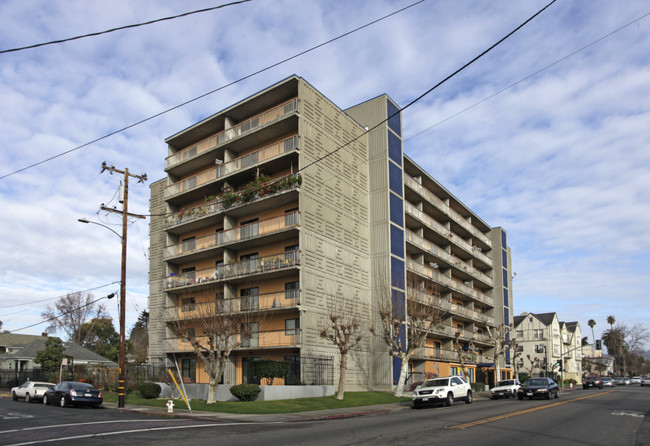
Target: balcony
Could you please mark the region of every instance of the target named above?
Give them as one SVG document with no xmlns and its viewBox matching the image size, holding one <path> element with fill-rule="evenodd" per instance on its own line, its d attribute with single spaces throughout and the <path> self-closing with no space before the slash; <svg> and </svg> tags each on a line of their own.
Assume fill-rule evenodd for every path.
<svg viewBox="0 0 650 446">
<path fill-rule="evenodd" d="M 167 246 L 163 251 L 163 260 L 167 261 L 174 258 L 185 258 L 189 256 L 198 258 L 202 258 L 201 254 L 208 255 L 211 250 L 235 243 L 247 240 L 256 239 L 261 237 L 279 233 L 299 226 L 300 212 L 296 211 L 281 216 L 237 227 L 204 237 Z"/>
<path fill-rule="evenodd" d="M 273 348 L 288 348 L 299 347 L 301 343 L 301 329 L 262 331 L 256 332 L 252 338 L 244 341 L 240 347 L 236 350 L 248 349 Z M 175 339 L 165 339 L 165 352 L 194 352 L 193 347 L 186 341 L 175 338 Z M 197 337 L 197 340 L 203 344 L 207 343 L 207 338 Z"/>
<path fill-rule="evenodd" d="M 404 207 L 407 214 L 409 214 L 423 224 L 428 228 L 433 230 L 448 241 L 464 250 L 467 253 L 477 258 L 489 266 L 492 266 L 492 260 L 487 256 L 458 236 L 453 233 L 448 229 L 431 217 L 418 209 L 409 202 L 405 202 Z"/>
<path fill-rule="evenodd" d="M 300 290 L 288 290 L 276 292 L 226 299 L 219 299 L 206 302 L 199 302 L 183 306 L 165 307 L 165 322 L 196 319 L 220 315 L 235 312 L 266 310 L 278 310 L 296 308 L 300 303 Z"/>
<path fill-rule="evenodd" d="M 255 165 L 292 151 L 298 149 L 298 136 L 294 136 L 265 147 L 261 149 L 230 161 L 216 166 L 193 176 L 168 186 L 164 192 L 164 199 L 198 190 L 202 187 L 236 172 L 253 167 Z"/>
<path fill-rule="evenodd" d="M 187 289 L 185 288 L 212 284 L 217 281 L 244 278 L 246 279 L 258 274 L 284 272 L 291 268 L 299 266 L 300 262 L 300 250 L 280 253 L 255 259 L 250 259 L 218 266 L 198 271 L 194 271 L 170 276 L 165 279 L 164 287 L 168 290 L 178 288 Z"/>
<path fill-rule="evenodd" d="M 302 182 L 302 177 L 298 174 L 294 174 L 280 179 L 273 180 L 272 189 L 266 189 L 263 191 L 258 191 L 248 194 L 241 192 L 230 192 L 219 197 L 209 202 L 189 208 L 180 211 L 166 216 L 163 225 L 164 229 L 170 232 L 180 232 L 181 225 L 186 232 L 204 226 L 200 221 L 209 219 L 227 210 L 231 212 L 244 206 L 265 200 L 269 200 L 268 207 L 276 207 L 280 205 L 283 199 L 281 197 L 291 191 L 298 190 Z M 198 223 L 192 226 L 187 225 L 194 222 Z M 169 231 L 172 229 L 176 229 L 176 231 Z M 274 197 L 279 198 L 274 201 Z"/>
<path fill-rule="evenodd" d="M 294 98 L 260 114 L 252 117 L 230 128 L 217 133 L 194 145 L 184 149 L 166 158 L 165 167 L 165 171 L 170 171 L 174 168 L 183 164 L 199 158 L 237 138 L 243 136 L 292 114 L 298 111 L 298 99 Z M 187 169 L 190 171 L 197 168 L 197 166 L 193 166 Z M 175 174 L 182 175 L 183 171 L 175 171 Z"/>
<path fill-rule="evenodd" d="M 429 359 L 455 362 L 459 362 L 458 352 L 451 350 L 446 350 L 429 346 L 418 349 L 414 355 L 414 357 L 425 359 Z M 471 364 L 487 362 L 485 357 L 479 353 L 471 354 L 467 353 L 468 358 L 464 359 Z"/>
<path fill-rule="evenodd" d="M 484 313 L 469 309 L 461 305 L 453 303 L 447 300 L 434 295 L 427 295 L 408 286 L 407 292 L 409 297 L 417 301 L 445 311 L 453 315 L 463 316 L 469 319 L 487 324 L 494 325 L 494 318 Z"/>
<path fill-rule="evenodd" d="M 453 267 L 470 275 L 474 278 L 480 281 L 485 285 L 491 287 L 493 286 L 492 278 L 479 270 L 470 266 L 465 262 L 459 258 L 453 255 L 448 253 L 436 245 L 407 229 L 405 231 L 406 237 L 406 241 L 446 263 L 448 267 Z"/>
<path fill-rule="evenodd" d="M 419 275 L 432 280 L 437 283 L 438 283 L 452 291 L 455 291 L 463 295 L 468 296 L 485 304 L 491 307 L 494 307 L 494 300 L 489 296 L 464 284 L 457 282 L 443 275 L 431 268 L 415 262 L 411 259 L 407 259 L 407 269 Z"/>
<path fill-rule="evenodd" d="M 490 249 L 492 245 L 491 239 L 480 231 L 468 221 L 455 211 L 452 209 L 443 201 L 430 191 L 425 188 L 409 175 L 404 173 L 405 185 L 412 189 L 429 202 L 433 204 L 442 212 L 455 222 L 466 230 L 474 237 L 478 239 Z"/>
</svg>

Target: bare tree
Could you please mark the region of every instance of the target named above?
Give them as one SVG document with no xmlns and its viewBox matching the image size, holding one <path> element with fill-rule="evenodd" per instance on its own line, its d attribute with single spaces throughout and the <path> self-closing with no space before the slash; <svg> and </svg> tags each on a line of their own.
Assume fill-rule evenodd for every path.
<svg viewBox="0 0 650 446">
<path fill-rule="evenodd" d="M 522 357 L 523 353 L 523 347 L 521 346 L 516 338 L 511 338 L 509 346 L 510 352 L 510 360 L 512 364 L 513 368 L 514 377 L 517 378 L 519 373 L 518 367 L 518 358 Z"/>
<path fill-rule="evenodd" d="M 82 333 L 81 326 L 95 318 L 104 318 L 109 317 L 105 305 L 96 303 L 92 294 L 77 292 L 68 294 L 60 298 L 52 305 L 48 305 L 45 310 L 41 313 L 41 317 L 49 322 L 44 332 L 52 334 L 60 330 L 64 331 L 68 335 L 68 339 L 79 345 L 82 341 Z"/>
<path fill-rule="evenodd" d="M 533 378 L 534 374 L 534 370 L 537 369 L 542 369 L 542 359 L 535 357 L 531 358 L 531 356 L 530 355 L 526 355 L 526 359 L 527 358 L 529 362 L 529 366 L 528 368 L 524 367 L 525 370 L 528 371 L 528 376 Z"/>
<path fill-rule="evenodd" d="M 505 358 L 505 352 L 509 349 L 508 335 L 511 330 L 511 326 L 502 323 L 501 325 L 494 327 L 487 326 L 488 337 L 493 349 L 493 353 L 495 369 L 495 382 L 501 380 L 500 368 L 501 370 L 501 358 Z"/>
<path fill-rule="evenodd" d="M 463 344 L 460 342 L 463 331 L 461 330 L 457 330 L 454 339 L 453 344 L 453 348 L 457 355 L 458 361 L 464 377 L 469 383 L 470 379 L 466 364 L 472 361 L 476 354 L 473 338 L 468 341 L 467 340 L 467 344 Z"/>
<path fill-rule="evenodd" d="M 381 337 L 389 348 L 389 354 L 401 361 L 400 375 L 394 396 L 403 396 L 408 366 L 410 359 L 417 350 L 425 345 L 427 336 L 436 328 L 440 327 L 446 312 L 437 307 L 438 292 L 434 284 L 409 277 L 407 288 L 406 302 L 393 301 L 392 290 L 388 282 L 381 282 L 377 290 L 377 309 L 381 323 L 380 333 L 372 327 L 371 332 Z"/>
<path fill-rule="evenodd" d="M 240 299 L 235 299 L 196 303 L 193 308 L 179 313 L 180 308 L 176 307 L 168 310 L 167 319 L 169 328 L 176 337 L 189 343 L 197 356 L 202 362 L 209 379 L 208 404 L 215 403 L 218 384 L 222 377 L 227 363 L 232 352 L 252 340 L 257 334 L 264 318 L 264 312 L 240 310 Z"/>
<path fill-rule="evenodd" d="M 347 362 L 349 352 L 360 344 L 369 328 L 368 324 L 363 322 L 356 311 L 349 311 L 340 306 L 337 308 L 330 308 L 326 321 L 319 331 L 320 337 L 329 340 L 338 348 L 340 355 L 340 372 L 337 396 L 338 400 L 344 400 L 345 381 L 345 377 L 347 370 Z"/>
</svg>

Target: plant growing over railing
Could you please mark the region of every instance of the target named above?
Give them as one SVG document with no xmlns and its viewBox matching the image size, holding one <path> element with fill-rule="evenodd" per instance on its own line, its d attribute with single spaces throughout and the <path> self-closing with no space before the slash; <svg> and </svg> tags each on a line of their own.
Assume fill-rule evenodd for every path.
<svg viewBox="0 0 650 446">
<path fill-rule="evenodd" d="M 232 191 L 225 192 L 221 197 L 223 207 L 226 208 L 236 204 L 252 201 L 254 199 L 264 197 L 298 185 L 299 187 L 302 183 L 302 177 L 298 174 L 289 176 L 277 181 L 273 181 L 268 175 L 261 175 L 256 178 L 245 186 L 244 189 L 238 192 Z"/>
</svg>

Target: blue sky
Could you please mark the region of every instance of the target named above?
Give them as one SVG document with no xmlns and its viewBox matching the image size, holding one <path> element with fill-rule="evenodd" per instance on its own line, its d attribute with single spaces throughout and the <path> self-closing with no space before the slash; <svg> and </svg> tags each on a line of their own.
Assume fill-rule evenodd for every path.
<svg viewBox="0 0 650 446">
<path fill-rule="evenodd" d="M 557 312 L 560 320 L 580 322 L 585 336 L 591 334 L 586 321 L 596 319 L 596 336 L 605 328 L 608 314 L 629 326 L 641 324 L 650 330 L 647 284 L 650 270 L 650 150 L 650 57 L 650 20 L 647 2 L 639 0 L 625 2 L 560 0 L 500 46 L 403 113 L 405 152 L 490 225 L 506 228 L 513 256 L 515 312 Z M 104 228 L 78 223 L 77 218 L 88 218 L 120 230 L 119 216 L 98 212 L 100 205 L 115 206 L 119 175 L 99 174 L 102 161 L 149 177 L 148 184 L 131 183 L 129 211 L 147 214 L 150 182 L 164 177 L 165 138 L 201 119 L 292 74 L 299 74 L 343 109 L 385 92 L 403 107 L 541 9 L 547 1 L 444 2 L 429 0 L 340 40 L 124 132 L 0 181 L 0 235 L 3 252 L 0 262 L 0 319 L 9 331 L 38 322 L 44 306 L 66 292 L 89 289 L 119 280 L 120 240 Z M 256 0 L 249 3 L 120 32 L 18 52 L 0 54 L 0 177 L 71 149 L 205 93 L 413 3 L 409 1 L 338 1 Z M 99 31 L 218 5 L 209 1 L 159 2 L 151 0 L 103 2 L 38 0 L 0 3 L 0 50 Z M 148 307 L 148 219 L 129 226 L 127 326 L 131 327 L 140 312 Z M 117 290 L 115 284 L 92 291 L 97 298 Z M 116 301 L 109 301 L 109 310 L 117 321 Z M 45 324 L 20 333 L 41 333 Z"/>
</svg>

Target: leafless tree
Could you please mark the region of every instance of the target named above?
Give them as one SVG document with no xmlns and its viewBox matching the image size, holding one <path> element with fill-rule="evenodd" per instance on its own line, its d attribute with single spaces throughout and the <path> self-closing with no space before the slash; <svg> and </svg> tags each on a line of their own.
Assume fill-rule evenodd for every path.
<svg viewBox="0 0 650 446">
<path fill-rule="evenodd" d="M 435 328 L 440 327 L 446 313 L 437 306 L 437 301 L 439 294 L 433 283 L 413 278 L 408 278 L 406 302 L 393 301 L 393 296 L 391 287 L 387 281 L 381 281 L 376 289 L 378 312 L 381 325 L 380 330 L 371 329 L 372 333 L 382 338 L 389 348 L 389 354 L 394 357 L 399 358 L 401 362 L 400 376 L 397 385 L 395 396 L 403 396 L 408 366 L 410 359 L 416 351 L 424 346 L 428 335 L 433 332 Z"/>
<path fill-rule="evenodd" d="M 511 326 L 502 323 L 501 325 L 494 327 L 487 326 L 488 337 L 491 345 L 493 348 L 493 353 L 495 369 L 495 382 L 501 380 L 500 368 L 501 370 L 501 358 L 505 358 L 506 351 L 510 348 L 508 335 L 511 331 Z"/>
<path fill-rule="evenodd" d="M 534 370 L 537 369 L 542 369 L 542 359 L 535 357 L 531 358 L 531 356 L 530 355 L 526 355 L 526 359 L 527 358 L 529 363 L 529 367 L 528 368 L 524 367 L 525 370 L 528 371 L 528 376 L 533 378 L 534 374 Z"/>
<path fill-rule="evenodd" d="M 218 384 L 222 377 L 226 366 L 233 351 L 254 338 L 263 322 L 265 313 L 253 310 L 240 310 L 240 299 L 235 299 L 206 302 L 197 302 L 191 310 L 181 311 L 179 307 L 168 309 L 167 314 L 168 327 L 177 338 L 190 344 L 196 355 L 202 362 L 209 379 L 208 404 L 215 403 Z"/>
<path fill-rule="evenodd" d="M 353 308 L 343 308 L 343 305 L 338 307 L 331 307 L 328 312 L 327 319 L 319 330 L 320 337 L 330 341 L 338 348 L 340 355 L 340 372 L 337 396 L 338 400 L 344 400 L 345 380 L 347 369 L 348 354 L 362 342 L 369 328 L 368 324 L 362 320 L 358 313 Z"/>
<path fill-rule="evenodd" d="M 44 332 L 52 334 L 60 330 L 64 331 L 68 335 L 68 339 L 76 344 L 80 344 L 83 339 L 81 339 L 82 333 L 81 326 L 95 318 L 104 318 L 109 317 L 105 305 L 96 303 L 93 294 L 77 292 L 68 294 L 62 297 L 52 304 L 47 306 L 45 310 L 41 313 L 41 317 L 49 322 Z"/>
<path fill-rule="evenodd" d="M 453 342 L 453 348 L 457 355 L 458 361 L 464 378 L 470 381 L 469 373 L 466 364 L 471 361 L 472 361 L 476 354 L 473 338 L 469 340 L 466 344 L 461 343 L 462 330 L 457 330 Z"/>
<path fill-rule="evenodd" d="M 520 348 L 521 346 L 516 338 L 511 338 L 509 346 L 510 352 L 510 360 L 512 364 L 513 368 L 514 377 L 518 379 L 518 372 L 519 374 L 518 365 L 518 360 L 523 354 L 523 348 Z"/>
</svg>

